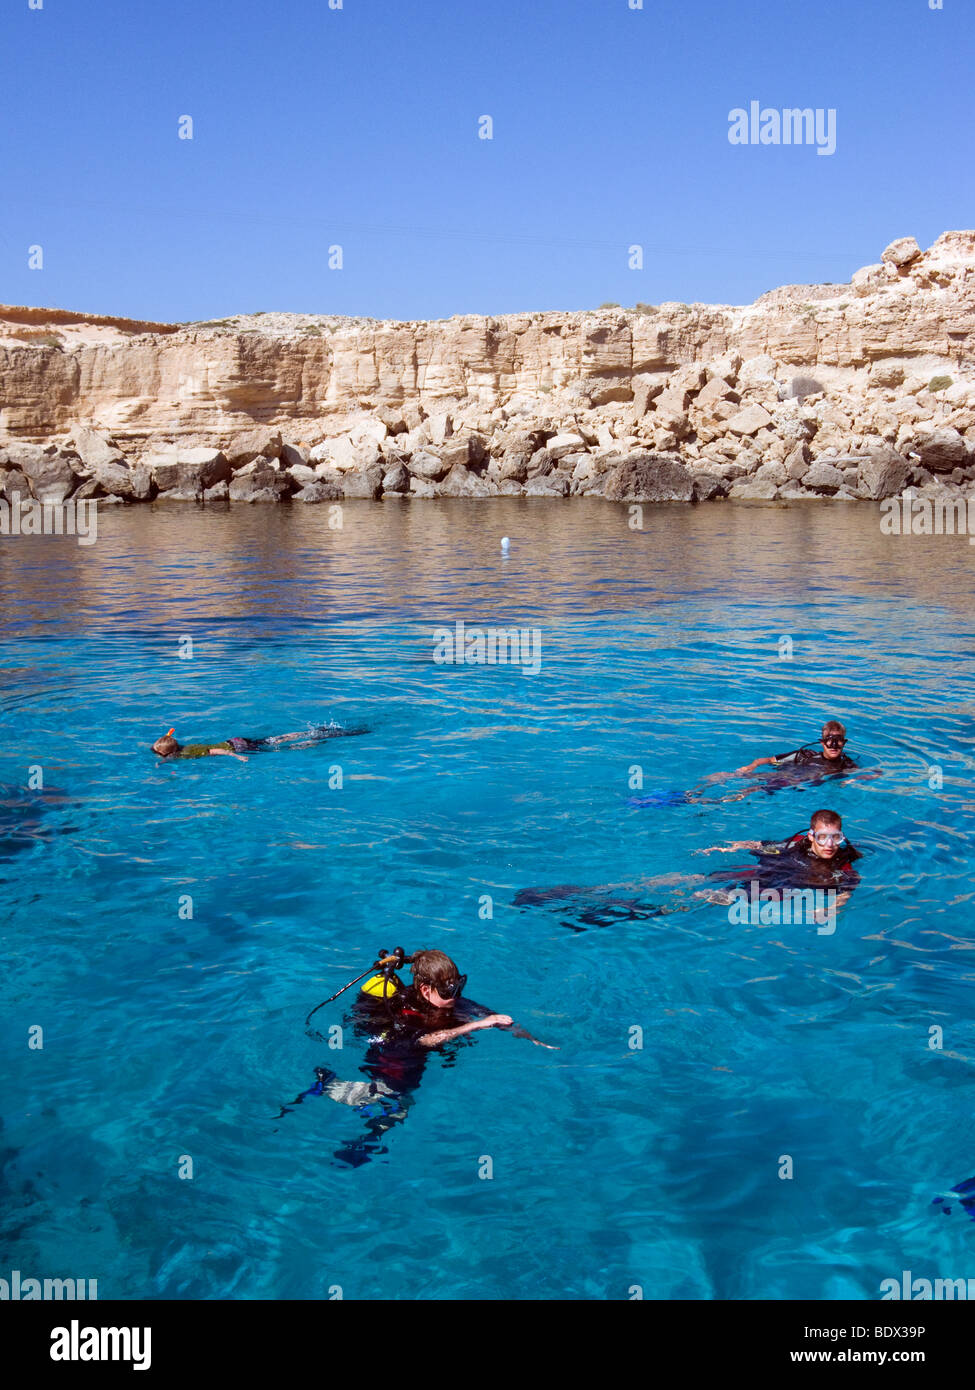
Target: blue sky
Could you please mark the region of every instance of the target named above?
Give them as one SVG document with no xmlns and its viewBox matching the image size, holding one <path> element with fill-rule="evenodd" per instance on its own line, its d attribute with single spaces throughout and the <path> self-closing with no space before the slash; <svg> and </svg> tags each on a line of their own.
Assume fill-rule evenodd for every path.
<svg viewBox="0 0 975 1390">
<path fill-rule="evenodd" d="M 914 235 L 925 246 L 945 229 L 975 226 L 975 121 L 972 116 L 975 16 L 972 0 L 947 0 L 938 12 L 924 0 L 649 0 L 637 11 L 625 0 L 343 0 L 339 11 L 323 0 L 124 0 L 5 0 L 0 29 L 4 58 L 0 301 L 176 321 L 269 309 L 421 319 L 668 300 L 744 303 L 781 283 L 847 279 L 897 235 Z M 729 112 L 756 99 L 767 107 L 836 108 L 837 150 L 826 158 L 807 146 L 733 146 L 728 142 Z M 644 246 L 644 269 L 627 268 L 627 247 Z M 44 269 L 28 270 L 29 246 L 43 246 Z M 477 139 L 478 117 L 493 117 L 494 139 Z M 328 269 L 328 246 L 343 246 L 343 269 Z M 178 139 L 179 117 L 193 118 L 193 140 Z"/>
</svg>

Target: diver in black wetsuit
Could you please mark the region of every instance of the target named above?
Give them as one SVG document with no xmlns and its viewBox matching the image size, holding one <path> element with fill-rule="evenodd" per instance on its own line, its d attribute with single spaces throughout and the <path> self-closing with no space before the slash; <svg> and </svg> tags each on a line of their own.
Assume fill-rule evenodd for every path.
<svg viewBox="0 0 975 1390">
<path fill-rule="evenodd" d="M 749 890 L 754 883 L 761 889 L 827 889 L 836 894 L 833 904 L 835 908 L 842 907 L 861 880 L 853 864 L 862 854 L 844 837 L 840 815 L 828 808 L 813 813 L 808 831 L 801 831 L 781 841 L 740 841 L 702 851 L 706 853 L 747 849 L 755 855 L 758 864 L 745 871 L 743 866 L 707 875 L 710 880 L 724 883 L 724 889 L 705 893 L 713 901 L 728 902 L 732 888 Z"/>
<path fill-rule="evenodd" d="M 338 1149 L 334 1156 L 355 1167 L 367 1162 L 373 1154 L 386 1152 L 380 1140 L 393 1125 L 406 1119 L 413 1092 L 421 1082 L 428 1052 L 485 1028 L 501 1027 L 544 1047 L 506 1014 L 498 1014 L 462 996 L 467 978 L 444 952 L 429 949 L 412 954 L 412 983 L 407 987 L 394 975 L 377 976 L 367 981 L 357 996 L 352 1023 L 354 1033 L 369 1043 L 361 1069 L 369 1081 L 343 1081 L 326 1068 L 315 1068 L 316 1083 L 296 1098 L 295 1105 L 309 1095 L 322 1095 L 356 1109 L 366 1121 L 367 1135 Z"/>
<path fill-rule="evenodd" d="M 809 744 L 780 754 L 757 758 L 730 773 L 713 774 L 705 781 L 714 782 L 737 776 L 746 776 L 765 766 L 790 769 L 788 773 L 780 777 L 765 778 L 760 785 L 762 790 L 773 791 L 802 782 L 820 783 L 825 777 L 842 775 L 859 770 L 859 763 L 843 751 L 848 741 L 844 725 L 836 720 L 828 720 L 822 729 L 819 749 Z"/>
</svg>

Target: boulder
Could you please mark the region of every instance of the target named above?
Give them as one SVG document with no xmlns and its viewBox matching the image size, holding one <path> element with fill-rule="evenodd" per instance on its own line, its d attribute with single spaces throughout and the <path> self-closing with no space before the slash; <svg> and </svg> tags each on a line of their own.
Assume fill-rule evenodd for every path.
<svg viewBox="0 0 975 1390">
<path fill-rule="evenodd" d="M 529 480 L 524 488 L 524 496 L 551 496 L 564 497 L 568 495 L 570 488 L 570 481 L 565 475 L 558 473 L 554 473 L 547 475 L 537 475 Z"/>
<path fill-rule="evenodd" d="M 653 454 L 634 454 L 625 458 L 607 474 L 603 492 L 608 500 L 626 502 L 690 502 L 694 495 L 694 477 L 678 459 Z"/>
<path fill-rule="evenodd" d="M 30 484 L 22 490 L 24 499 L 31 494 L 38 500 L 49 500 L 59 504 L 65 500 L 78 481 L 77 477 L 68 460 L 59 454 L 47 451 L 43 446 L 18 443 L 14 443 L 5 447 L 3 453 L 7 467 L 24 477 Z"/>
<path fill-rule="evenodd" d="M 424 423 L 428 441 L 434 445 L 443 444 L 453 433 L 453 420 L 449 413 L 439 413 L 429 416 Z"/>
<path fill-rule="evenodd" d="M 8 504 L 12 504 L 16 495 L 22 500 L 28 499 L 31 495 L 30 483 L 26 476 L 17 469 L 11 468 L 9 469 L 0 469 L 0 491 Z"/>
<path fill-rule="evenodd" d="M 290 484 L 286 473 L 269 467 L 265 465 L 251 471 L 234 474 L 229 482 L 229 500 L 251 503 L 260 502 L 278 502 L 284 500 L 289 491 Z"/>
<path fill-rule="evenodd" d="M 774 385 L 776 366 L 775 359 L 766 353 L 741 362 L 737 374 L 739 385 L 744 386 L 756 386 L 766 384 Z"/>
<path fill-rule="evenodd" d="M 767 501 L 775 500 L 779 494 L 777 485 L 770 481 L 751 477 L 732 483 L 728 494 L 731 499 Z"/>
<path fill-rule="evenodd" d="M 722 479 L 711 473 L 703 472 L 694 475 L 694 500 L 700 502 L 709 501 L 726 496 L 726 487 Z"/>
<path fill-rule="evenodd" d="M 728 431 L 743 436 L 755 434 L 759 430 L 771 424 L 772 418 L 766 410 L 760 404 L 750 404 L 732 415 L 727 422 Z"/>
<path fill-rule="evenodd" d="M 432 498 L 437 495 L 436 484 L 432 481 L 422 477 L 412 476 L 410 480 L 410 495 L 417 498 Z"/>
<path fill-rule="evenodd" d="M 863 267 L 854 272 L 851 278 L 851 286 L 855 295 L 859 297 L 863 297 L 875 293 L 882 284 L 886 284 L 887 278 L 883 264 L 878 263 Z"/>
<path fill-rule="evenodd" d="M 230 462 L 222 451 L 209 448 L 178 449 L 176 453 L 178 488 L 183 491 L 204 492 L 222 481 L 229 481 L 232 473 Z M 100 472 L 95 472 L 105 487 Z"/>
<path fill-rule="evenodd" d="M 735 382 L 742 365 L 742 356 L 737 350 L 730 350 L 719 357 L 705 364 L 705 373 L 709 379 L 715 376 L 723 378 L 729 382 Z"/>
<path fill-rule="evenodd" d="M 769 482 L 777 487 L 785 485 L 789 480 L 789 476 L 783 463 L 771 460 L 762 464 L 753 476 L 756 481 Z"/>
<path fill-rule="evenodd" d="M 533 452 L 528 449 L 515 447 L 505 451 L 499 463 L 498 474 L 499 480 L 514 480 L 522 483 L 527 476 L 528 466 Z"/>
<path fill-rule="evenodd" d="M 547 448 L 540 448 L 533 453 L 528 463 L 526 472 L 528 478 L 536 478 L 546 476 L 555 469 L 555 462 Z"/>
<path fill-rule="evenodd" d="M 546 442 L 546 448 L 553 461 L 557 461 L 565 455 L 585 448 L 585 441 L 578 433 L 558 433 Z"/>
<path fill-rule="evenodd" d="M 379 497 L 383 489 L 384 468 L 378 463 L 372 463 L 361 471 L 348 471 L 343 476 L 344 496 L 349 499 L 375 500 Z"/>
<path fill-rule="evenodd" d="M 470 444 L 470 438 L 455 435 L 436 449 L 448 473 L 455 466 L 459 465 L 464 467 L 473 462 Z"/>
<path fill-rule="evenodd" d="M 907 266 L 920 257 L 921 250 L 915 238 L 911 237 L 902 237 L 889 244 L 882 254 L 882 262 L 891 264 L 899 269 Z"/>
<path fill-rule="evenodd" d="M 731 403 L 738 404 L 739 398 L 728 381 L 724 378 L 713 374 L 697 395 L 694 401 L 695 408 L 707 415 L 711 408 L 720 401 L 727 400 Z"/>
<path fill-rule="evenodd" d="M 805 441 L 799 441 L 788 454 L 782 464 L 788 478 L 795 481 L 799 481 L 804 477 L 809 465 L 809 451 Z"/>
<path fill-rule="evenodd" d="M 225 501 L 229 499 L 229 483 L 225 480 L 218 483 L 213 487 L 204 491 L 202 500 L 206 503 L 221 501 Z"/>
<path fill-rule="evenodd" d="M 900 494 L 909 482 L 911 467 L 907 461 L 893 450 L 878 448 L 859 461 L 858 470 L 859 489 L 862 495 L 875 500 L 879 500 Z"/>
<path fill-rule="evenodd" d="M 339 500 L 345 495 L 342 486 L 334 482 L 324 479 L 317 479 L 313 482 L 308 483 L 293 495 L 293 501 L 305 503 L 318 503 Z"/>
<path fill-rule="evenodd" d="M 318 475 L 314 468 L 307 464 L 295 463 L 287 467 L 287 472 L 299 487 L 305 487 L 317 481 Z"/>
<path fill-rule="evenodd" d="M 376 416 L 379 421 L 384 424 L 389 435 L 398 435 L 407 432 L 408 426 L 401 412 L 394 408 L 382 408 L 376 411 Z"/>
<path fill-rule="evenodd" d="M 152 479 L 159 491 L 171 490 L 177 487 L 179 471 L 175 453 L 171 454 L 150 455 L 143 459 L 142 463 L 148 470 Z"/>
<path fill-rule="evenodd" d="M 447 471 L 447 466 L 439 454 L 428 450 L 421 449 L 413 453 L 409 462 L 409 470 L 413 477 L 426 481 L 435 481 L 441 479 Z"/>
<path fill-rule="evenodd" d="M 965 440 L 956 428 L 950 427 L 920 427 L 914 431 L 914 447 L 919 455 L 922 466 L 934 473 L 951 472 L 956 466 L 964 466 L 967 461 L 967 448 Z"/>
<path fill-rule="evenodd" d="M 302 449 L 289 443 L 282 443 L 278 457 L 281 465 L 289 470 L 299 466 L 309 466 L 308 451 Z"/>
<path fill-rule="evenodd" d="M 222 451 L 233 472 L 259 457 L 274 459 L 279 457 L 284 446 L 280 432 L 261 426 L 256 426 L 234 436 Z"/>
<path fill-rule="evenodd" d="M 384 493 L 406 493 L 409 489 L 410 473 L 402 460 L 396 460 L 388 465 L 382 477 L 382 489 Z"/>
<path fill-rule="evenodd" d="M 109 437 L 86 426 L 75 426 L 72 435 L 74 446 L 86 470 L 97 474 L 99 468 L 116 464 L 124 464 L 124 456 Z"/>
<path fill-rule="evenodd" d="M 905 375 L 903 367 L 899 363 L 879 361 L 873 364 L 870 374 L 870 385 L 893 389 L 903 384 Z"/>
<path fill-rule="evenodd" d="M 664 388 L 663 382 L 656 378 L 643 374 L 638 374 L 631 379 L 632 397 L 631 408 L 635 419 L 640 419 L 645 415 L 651 401 L 661 394 Z"/>
<path fill-rule="evenodd" d="M 835 492 L 844 482 L 844 473 L 824 459 L 817 459 L 807 470 L 802 479 L 803 484 L 806 488 L 823 492 Z"/>
<path fill-rule="evenodd" d="M 684 390 L 669 388 L 657 396 L 653 404 L 652 422 L 654 427 L 674 435 L 678 440 L 684 437 L 689 431 L 687 412 L 688 393 Z"/>
<path fill-rule="evenodd" d="M 461 463 L 456 463 L 438 487 L 438 492 L 441 497 L 468 498 L 478 498 L 494 495 L 495 489 Z"/>
</svg>

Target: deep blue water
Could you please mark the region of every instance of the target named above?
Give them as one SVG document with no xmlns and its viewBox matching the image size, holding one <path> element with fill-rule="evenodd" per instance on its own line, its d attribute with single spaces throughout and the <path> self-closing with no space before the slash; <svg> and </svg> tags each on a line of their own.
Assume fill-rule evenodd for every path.
<svg viewBox="0 0 975 1390">
<path fill-rule="evenodd" d="M 975 1222 L 930 1205 L 933 1196 L 975 1173 L 973 886 L 974 551 L 963 537 L 882 538 L 876 511 L 863 507 L 645 509 L 643 531 L 628 530 L 624 507 L 540 501 L 348 505 L 340 533 L 318 509 L 104 511 L 93 548 L 54 538 L 4 538 L 0 552 L 3 614 L 0 868 L 3 962 L 0 1275 L 97 1277 L 100 1298 L 286 1298 L 498 1299 L 659 1298 L 876 1298 L 886 1276 L 975 1277 Z M 492 1030 L 431 1059 L 411 1110 L 370 1163 L 351 1169 L 333 1155 L 364 1128 L 355 1111 L 316 1097 L 276 1119 L 322 1064 L 355 1080 L 363 1046 L 347 1031 L 341 1052 L 307 1036 L 307 1010 L 394 945 L 445 949 L 469 976 L 468 995 L 516 1018 L 559 1052 Z M 646 882 L 722 866 L 695 851 L 728 839 L 784 837 L 821 804 L 834 805 L 863 854 L 862 884 L 829 936 L 807 926 L 731 926 L 726 909 L 693 899 L 689 885 Z M 831 714 L 847 722 L 853 752 L 885 770 L 880 779 L 659 810 L 627 809 L 629 768 L 643 766 L 646 787 L 675 786 L 813 738 Z M 326 719 L 370 728 L 366 736 L 284 753 L 161 765 L 148 745 L 174 724 L 181 742 L 302 729 Z M 455 621 L 541 629 L 542 670 L 433 664 L 433 629 Z M 584 897 L 518 909 L 518 890 L 562 884 L 605 887 L 637 905 L 631 916 L 591 925 Z M 317 1015 L 318 1026 L 343 1022 L 352 992 Z M 642 914 L 661 903 L 691 908 L 665 917 Z M 793 1157 L 793 1179 L 778 1178 L 780 1155 Z M 43 1050 L 26 1046 L 33 1025 L 43 1027 Z M 177 1177 L 181 1155 L 193 1158 L 193 1179 Z M 39 765 L 45 790 L 26 788 Z"/>
</svg>

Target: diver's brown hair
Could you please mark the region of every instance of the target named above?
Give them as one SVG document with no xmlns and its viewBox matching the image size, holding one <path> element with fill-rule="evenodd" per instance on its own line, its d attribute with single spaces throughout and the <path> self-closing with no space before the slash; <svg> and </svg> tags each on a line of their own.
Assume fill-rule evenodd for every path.
<svg viewBox="0 0 975 1390">
<path fill-rule="evenodd" d="M 412 955 L 412 979 L 415 987 L 425 984 L 439 991 L 440 985 L 451 985 L 459 976 L 459 972 L 454 962 L 444 953 L 438 950 L 421 950 Z"/>
<path fill-rule="evenodd" d="M 152 751 L 163 757 L 168 756 L 180 750 L 181 746 L 174 737 L 167 735 L 156 740 L 152 747 Z"/>
<path fill-rule="evenodd" d="M 842 828 L 842 823 L 840 815 L 835 811 L 828 809 L 821 809 L 814 812 L 810 821 L 810 826 L 812 829 L 833 827 L 838 828 Z"/>
</svg>

